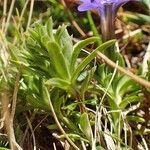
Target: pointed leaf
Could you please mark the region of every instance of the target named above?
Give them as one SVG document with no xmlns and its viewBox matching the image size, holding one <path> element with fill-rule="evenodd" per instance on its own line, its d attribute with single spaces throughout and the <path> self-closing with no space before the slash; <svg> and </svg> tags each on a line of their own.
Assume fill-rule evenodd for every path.
<svg viewBox="0 0 150 150">
<path fill-rule="evenodd" d="M 68 88 L 70 84 L 68 81 L 58 78 L 51 78 L 53 79 L 49 79 L 46 83 L 48 85 L 52 86 L 57 87 L 64 90 L 68 90 Z"/>
<path fill-rule="evenodd" d="M 92 146 L 93 139 L 93 135 L 90 123 L 88 116 L 88 114 L 87 113 L 83 113 L 80 118 L 80 127 L 82 131 L 85 135 L 86 137 L 89 141 Z"/>
<path fill-rule="evenodd" d="M 72 76 L 72 82 L 74 83 L 78 76 L 81 71 L 95 58 L 97 54 L 97 51 L 104 50 L 111 46 L 113 43 L 114 45 L 115 40 L 111 40 L 109 41 L 104 43 L 97 48 L 83 60 L 77 67 Z"/>
<path fill-rule="evenodd" d="M 132 103 L 137 102 L 142 98 L 139 96 L 128 96 L 126 97 L 125 97 L 119 105 L 119 106 L 121 109 L 125 109 L 127 105 L 132 105 Z"/>
<path fill-rule="evenodd" d="M 46 23 L 46 26 L 47 32 L 51 39 L 54 41 L 53 28 L 53 21 L 51 16 Z"/>
<path fill-rule="evenodd" d="M 68 79 L 69 81 L 70 76 L 67 64 L 63 54 L 62 53 L 59 46 L 58 47 L 57 43 L 53 42 L 48 42 L 46 46 L 46 47 L 48 51 L 51 63 L 55 69 L 56 73 L 57 71 L 58 76 L 62 78 L 63 79 Z"/>
<path fill-rule="evenodd" d="M 145 119 L 141 117 L 137 116 L 129 115 L 131 116 L 127 116 L 128 121 L 136 122 L 143 123 L 145 122 Z"/>
<path fill-rule="evenodd" d="M 73 71 L 74 71 L 75 65 L 76 62 L 79 54 L 82 49 L 83 48 L 92 43 L 99 40 L 99 37 L 90 37 L 90 38 L 83 40 L 74 45 L 73 50 L 72 56 L 71 59 L 70 70 Z"/>
</svg>

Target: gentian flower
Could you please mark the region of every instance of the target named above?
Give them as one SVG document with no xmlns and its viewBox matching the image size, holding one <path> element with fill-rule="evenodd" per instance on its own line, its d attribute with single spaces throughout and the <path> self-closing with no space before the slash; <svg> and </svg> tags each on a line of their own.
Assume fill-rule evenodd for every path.
<svg viewBox="0 0 150 150">
<path fill-rule="evenodd" d="M 120 6 L 121 6 L 130 1 L 139 1 L 137 0 L 81 0 L 82 3 L 78 8 L 79 11 L 85 11 L 93 9 L 96 9 L 100 15 L 101 21 L 101 29 L 103 41 L 106 41 L 111 39 L 114 38 L 115 30 L 114 32 L 115 20 L 116 14 Z"/>
</svg>

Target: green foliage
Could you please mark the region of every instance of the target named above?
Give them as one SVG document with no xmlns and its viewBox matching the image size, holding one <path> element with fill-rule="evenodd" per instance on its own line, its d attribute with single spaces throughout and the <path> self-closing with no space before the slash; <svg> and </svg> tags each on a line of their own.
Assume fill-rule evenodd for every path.
<svg viewBox="0 0 150 150">
<path fill-rule="evenodd" d="M 88 121 L 88 128 L 90 128 L 90 121 L 87 117 L 87 114 L 82 115 L 78 112 L 78 108 L 82 107 L 78 98 L 78 94 L 80 98 L 81 96 L 81 101 L 89 87 L 89 83 L 93 76 L 96 68 L 94 67 L 86 71 L 86 67 L 92 65 L 92 61 L 96 56 L 98 51 L 103 51 L 107 48 L 111 46 L 116 41 L 112 40 L 102 44 L 89 54 L 84 56 L 85 57 L 80 57 L 80 54 L 83 48 L 90 44 L 99 40 L 99 37 L 91 37 L 87 39 L 81 41 L 73 45 L 72 38 L 68 33 L 66 26 L 63 25 L 54 30 L 53 25 L 52 19 L 50 18 L 45 25 L 43 25 L 36 23 L 32 29 L 31 27 L 26 35 L 26 39 L 23 39 L 20 49 L 22 50 L 20 54 L 18 47 L 10 46 L 10 49 L 12 58 L 11 62 L 19 69 L 21 66 L 22 77 L 23 79 L 21 83 L 20 90 L 21 93 L 24 93 L 28 103 L 34 108 L 42 109 L 46 111 L 50 110 L 49 99 L 46 94 L 48 88 L 49 95 L 51 98 L 53 106 L 57 116 L 62 123 L 67 127 L 72 134 L 77 134 L 78 138 L 83 139 L 87 142 L 87 139 L 92 146 L 92 128 L 90 136 L 89 133 L 85 133 L 86 128 L 82 120 Z M 81 129 L 83 133 L 80 132 L 79 126 L 80 124 Z M 63 106 L 65 109 L 61 110 Z M 81 86 L 78 85 L 82 82 Z M 92 102 L 88 103 L 91 105 Z M 76 120 L 76 123 L 73 121 Z M 71 136 L 72 138 L 75 136 Z M 80 61 L 80 63 L 77 62 Z"/>
<path fill-rule="evenodd" d="M 144 0 L 142 1 L 148 9 L 150 12 L 150 5 L 149 0 Z"/>
<path fill-rule="evenodd" d="M 0 147 L 0 150 L 9 150 L 11 149 Z"/>
<path fill-rule="evenodd" d="M 140 25 L 145 24 L 149 24 L 150 22 L 150 16 L 148 15 L 136 13 L 137 14 L 132 15 L 134 14 L 126 14 L 124 18 L 124 21 L 128 22 L 132 22 Z"/>
<path fill-rule="evenodd" d="M 85 113 L 81 115 L 80 119 L 80 123 L 79 124 L 82 131 L 85 135 L 91 144 L 93 143 L 93 135 L 90 123 L 88 116 L 88 115 L 89 114 Z"/>
<path fill-rule="evenodd" d="M 72 38 L 68 33 L 65 26 L 64 25 L 58 28 L 56 31 L 51 28 L 53 28 L 52 19 L 50 18 L 47 22 L 45 26 L 39 24 L 35 24 L 35 27 L 29 30 L 29 32 L 27 35 L 27 39 L 25 43 L 25 46 L 22 47 L 23 52 L 22 53 L 23 62 L 20 62 L 17 58 L 17 54 L 16 57 L 12 51 L 12 55 L 13 61 L 16 64 L 21 64 L 26 70 L 30 72 L 29 74 L 34 74 L 34 73 L 38 76 L 44 77 L 46 85 L 57 87 L 75 94 L 76 87 L 77 88 L 75 84 L 77 79 L 80 74 L 84 69 L 96 56 L 96 51 L 103 50 L 107 48 L 112 45 L 115 41 L 109 41 L 101 45 L 94 51 L 84 59 L 82 60 L 80 64 L 77 64 L 77 62 L 79 54 L 84 47 L 100 39 L 96 37 L 92 37 L 85 40 L 81 41 L 73 46 L 72 42 Z M 12 48 L 11 51 L 15 50 L 17 48 Z"/>
<path fill-rule="evenodd" d="M 1 135 L 0 138 L 0 150 L 11 150 L 8 148 L 8 144 L 7 139 L 5 136 Z"/>
<path fill-rule="evenodd" d="M 121 124 L 121 127 L 124 121 L 123 117 L 121 120 L 119 116 L 123 113 L 127 111 L 126 115 L 128 115 L 128 110 L 130 107 L 131 106 L 138 102 L 142 101 L 143 97 L 141 95 L 140 97 L 141 90 L 140 86 L 135 82 L 131 80 L 126 76 L 121 75 L 118 73 L 116 73 L 112 81 L 112 82 L 111 81 L 113 74 L 108 67 L 104 64 L 98 67 L 97 75 L 97 79 L 101 88 L 105 88 L 105 91 L 107 91 L 106 96 L 107 96 L 106 100 L 109 105 L 109 110 L 112 111 L 113 121 L 114 125 L 114 129 L 117 134 L 118 130 L 118 125 Z M 129 119 L 130 118 L 134 119 L 139 118 L 138 116 L 134 116 L 130 115 Z M 124 116 L 127 118 L 128 120 L 128 116 Z M 110 86 L 108 86 L 110 82 Z"/>
<path fill-rule="evenodd" d="M 74 73 L 76 69 L 76 65 L 74 64 L 77 58 L 78 54 L 81 50 L 82 46 L 80 46 L 80 50 L 78 47 L 73 48 L 73 46 L 71 38 L 68 33 L 65 26 L 59 27 L 55 33 L 52 29 L 52 21 L 53 20 L 49 19 L 46 24 L 45 26 L 38 24 L 35 25 L 35 28 L 29 30 L 29 34 L 27 38 L 26 47 L 23 48 L 28 50 L 24 50 L 23 58 L 24 57 L 28 64 L 26 64 L 32 72 L 34 72 L 38 75 L 42 75 L 49 80 L 45 83 L 51 86 L 53 86 L 58 87 L 62 89 L 67 90 L 73 89 L 71 81 L 72 75 L 72 74 L 76 74 L 78 75 L 81 71 L 81 69 L 78 69 L 78 72 Z M 85 45 L 87 45 L 92 42 L 99 39 L 97 38 L 92 38 L 88 40 L 85 40 Z M 82 65 L 82 70 L 91 60 L 90 58 L 90 60 Z M 76 79 L 77 77 L 78 76 L 73 77 Z M 82 45 L 82 43 L 78 45 Z"/>
<path fill-rule="evenodd" d="M 50 0 L 46 2 L 54 5 L 48 10 L 52 14 L 54 14 L 54 18 L 57 19 L 53 24 L 52 18 L 48 19 L 44 25 L 41 23 L 34 23 L 26 33 L 21 35 L 15 28 L 10 32 L 18 38 L 17 44 L 11 44 L 8 42 L 9 51 L 11 59 L 9 69 L 6 73 L 7 77 L 5 77 L 4 70 L 4 64 L 0 57 L 0 90 L 4 88 L 5 79 L 8 79 L 12 93 L 15 82 L 15 73 L 19 71 L 21 75 L 19 91 L 18 92 L 17 115 L 28 110 L 30 115 L 33 112 L 46 115 L 51 118 L 44 124 L 50 131 L 58 134 L 58 138 L 63 141 L 66 135 L 61 135 L 58 125 L 54 121 L 50 104 L 51 101 L 57 117 L 61 125 L 70 139 L 79 146 L 79 149 L 83 149 L 81 145 L 85 145 L 87 149 L 100 150 L 107 149 L 107 144 L 111 142 L 116 145 L 116 149 L 126 149 L 131 146 L 128 146 L 128 140 L 130 129 L 125 129 L 126 126 L 137 123 L 141 124 L 145 123 L 145 119 L 137 115 L 136 111 L 130 109 L 140 103 L 144 100 L 143 88 L 128 77 L 121 74 L 116 70 L 115 71 L 98 58 L 96 58 L 98 51 L 103 52 L 111 49 L 115 42 L 115 39 L 102 44 L 96 27 L 90 13 L 88 13 L 88 17 L 91 29 L 96 37 L 90 37 L 75 43 L 73 37 L 69 35 L 66 25 L 62 25 L 57 28 L 53 27 L 61 23 L 58 21 L 66 21 L 68 16 L 64 14 L 62 5 L 55 0 Z M 149 24 L 149 16 L 145 14 L 127 14 L 123 19 L 127 22 L 131 21 L 139 25 L 144 24 Z M 119 65 L 125 67 L 125 63 L 121 54 L 117 52 L 111 51 L 115 61 L 117 60 Z M 144 35 L 142 31 L 134 36 L 133 42 L 141 41 Z M 150 81 L 150 74 L 148 71 L 146 77 Z M 26 2 L 22 0 L 20 5 L 22 5 Z M 150 70 L 150 63 L 148 63 L 148 70 Z M 147 1 L 143 2 L 148 6 Z M 129 42 L 126 38 L 124 42 Z M 87 47 L 92 51 L 87 51 Z"/>
</svg>

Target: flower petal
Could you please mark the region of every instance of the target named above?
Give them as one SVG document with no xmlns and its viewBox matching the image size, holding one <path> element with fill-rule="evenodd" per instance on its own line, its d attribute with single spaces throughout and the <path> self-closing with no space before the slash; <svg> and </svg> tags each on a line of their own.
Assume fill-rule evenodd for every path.
<svg viewBox="0 0 150 150">
<path fill-rule="evenodd" d="M 79 11 L 85 11 L 97 8 L 98 7 L 96 7 L 93 5 L 89 3 L 85 3 L 81 4 L 78 8 Z"/>
<path fill-rule="evenodd" d="M 114 2 L 115 8 L 113 8 L 117 10 L 115 11 L 117 11 L 119 7 L 123 6 L 125 4 L 130 1 L 141 1 L 139 0 L 119 0 L 121 1 L 116 0 L 116 2 Z"/>
<path fill-rule="evenodd" d="M 80 0 L 81 2 L 86 3 L 91 3 L 91 0 Z"/>
</svg>

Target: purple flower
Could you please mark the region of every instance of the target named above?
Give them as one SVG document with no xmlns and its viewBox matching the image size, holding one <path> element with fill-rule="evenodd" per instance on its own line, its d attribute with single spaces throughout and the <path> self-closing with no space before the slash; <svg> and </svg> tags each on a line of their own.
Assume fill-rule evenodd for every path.
<svg viewBox="0 0 150 150">
<path fill-rule="evenodd" d="M 99 12 L 103 14 L 105 11 L 105 9 L 106 5 L 110 5 L 112 9 L 112 12 L 115 13 L 116 13 L 119 7 L 130 1 L 139 1 L 137 0 L 81 0 L 79 1 L 83 2 L 78 8 L 79 11 L 85 11 L 93 9 L 97 9 Z"/>
<path fill-rule="evenodd" d="M 93 9 L 96 9 L 101 16 L 101 29 L 103 41 L 106 41 L 111 39 L 114 38 L 114 25 L 116 14 L 120 6 L 121 6 L 130 1 L 139 1 L 137 0 L 81 0 L 82 3 L 78 8 L 79 11 L 85 11 Z"/>
</svg>

